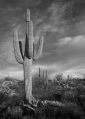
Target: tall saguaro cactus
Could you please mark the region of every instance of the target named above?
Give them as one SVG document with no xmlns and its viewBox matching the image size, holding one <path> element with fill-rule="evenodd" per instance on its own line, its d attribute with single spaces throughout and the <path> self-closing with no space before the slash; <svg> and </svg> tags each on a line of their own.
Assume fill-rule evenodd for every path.
<svg viewBox="0 0 85 119">
<path fill-rule="evenodd" d="M 15 29 L 13 43 L 15 57 L 18 62 L 19 63 L 23 65 L 24 74 L 25 90 L 25 96 L 26 100 L 30 103 L 32 103 L 33 99 L 32 92 L 32 64 L 33 60 L 37 59 L 41 55 L 43 47 L 43 38 L 42 36 L 39 40 L 39 44 L 38 49 L 39 50 L 35 51 L 35 47 L 33 46 L 35 46 L 34 42 L 33 31 L 33 24 L 31 20 L 30 19 L 30 11 L 28 8 L 27 12 L 26 27 L 26 35 L 25 44 L 25 48 L 23 52 L 22 42 L 18 40 L 18 34 L 16 30 Z"/>
</svg>

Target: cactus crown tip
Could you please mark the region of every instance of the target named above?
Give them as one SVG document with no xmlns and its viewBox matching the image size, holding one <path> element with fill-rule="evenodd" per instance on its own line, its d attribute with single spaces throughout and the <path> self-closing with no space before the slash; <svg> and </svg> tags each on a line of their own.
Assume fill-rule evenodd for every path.
<svg viewBox="0 0 85 119">
<path fill-rule="evenodd" d="M 30 9 L 28 7 L 27 12 L 30 12 Z"/>
<path fill-rule="evenodd" d="M 27 9 L 27 21 L 30 21 L 30 9 Z"/>
</svg>

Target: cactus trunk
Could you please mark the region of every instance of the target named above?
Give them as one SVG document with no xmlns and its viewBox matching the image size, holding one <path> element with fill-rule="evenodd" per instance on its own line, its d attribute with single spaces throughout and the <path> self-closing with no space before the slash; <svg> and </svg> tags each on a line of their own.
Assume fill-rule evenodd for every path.
<svg viewBox="0 0 85 119">
<path fill-rule="evenodd" d="M 24 70 L 24 75 L 25 85 L 25 89 L 26 99 L 29 100 L 29 103 L 33 102 L 32 101 L 32 59 L 27 59 L 29 58 L 25 57 L 24 62 L 23 68 Z"/>
</svg>

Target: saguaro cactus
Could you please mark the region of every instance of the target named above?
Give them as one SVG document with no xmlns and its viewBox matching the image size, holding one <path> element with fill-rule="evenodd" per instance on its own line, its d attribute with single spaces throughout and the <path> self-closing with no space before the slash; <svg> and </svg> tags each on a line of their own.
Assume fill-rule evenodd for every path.
<svg viewBox="0 0 85 119">
<path fill-rule="evenodd" d="M 45 88 L 47 88 L 48 84 L 48 72 L 49 71 L 45 70 L 43 72 L 43 79 Z"/>
<path fill-rule="evenodd" d="M 44 78 L 45 82 L 45 86 L 47 89 L 48 83 L 48 73 L 46 69 L 45 74 L 45 80 Z"/>
<path fill-rule="evenodd" d="M 48 77 L 48 73 L 46 69 L 46 80 Z"/>
<path fill-rule="evenodd" d="M 43 82 L 45 78 L 45 71 L 43 71 Z"/>
<path fill-rule="evenodd" d="M 41 78 L 41 69 L 39 67 L 39 78 Z"/>
<path fill-rule="evenodd" d="M 25 89 L 25 96 L 26 100 L 30 103 L 32 103 L 33 99 L 32 92 L 32 64 L 33 60 L 37 59 L 41 54 L 42 53 L 43 45 L 43 38 L 42 36 L 39 40 L 39 44 L 38 49 L 36 52 L 34 46 L 35 48 L 35 46 L 33 34 L 33 24 L 31 20 L 30 19 L 30 11 L 28 8 L 27 12 L 26 27 L 26 34 L 25 47 L 23 51 L 22 42 L 18 40 L 18 35 L 17 30 L 14 31 L 14 35 L 13 44 L 15 57 L 18 62 L 18 63 L 23 64 L 24 75 Z"/>
<path fill-rule="evenodd" d="M 48 86 L 48 71 L 46 69 L 46 83 Z"/>
</svg>

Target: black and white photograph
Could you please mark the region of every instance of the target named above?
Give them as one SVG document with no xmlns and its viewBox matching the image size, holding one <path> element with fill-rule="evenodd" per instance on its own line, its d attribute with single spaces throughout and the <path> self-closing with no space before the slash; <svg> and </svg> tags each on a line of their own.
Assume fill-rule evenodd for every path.
<svg viewBox="0 0 85 119">
<path fill-rule="evenodd" d="M 85 0 L 0 0 L 0 119 L 85 119 Z"/>
</svg>

